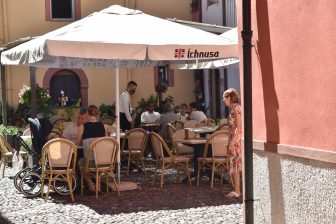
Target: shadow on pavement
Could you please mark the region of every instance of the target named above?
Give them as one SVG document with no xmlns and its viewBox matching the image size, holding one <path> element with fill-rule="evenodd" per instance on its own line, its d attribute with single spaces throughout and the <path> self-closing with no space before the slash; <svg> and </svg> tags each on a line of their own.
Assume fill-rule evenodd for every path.
<svg viewBox="0 0 336 224">
<path fill-rule="evenodd" d="M 94 210 L 101 215 L 106 214 L 114 214 L 166 210 L 173 210 L 193 208 L 208 206 L 217 206 L 221 205 L 242 203 L 242 198 L 232 199 L 225 198 L 226 194 L 232 191 L 232 186 L 229 184 L 220 185 L 220 181 L 216 179 L 213 190 L 211 189 L 209 180 L 203 179 L 198 187 L 195 184 L 194 180 L 191 185 L 180 183 L 175 183 L 175 179 L 173 173 L 165 175 L 165 182 L 162 189 L 160 189 L 159 181 L 159 177 L 156 178 L 156 182 L 153 187 L 151 183 L 153 172 L 147 170 L 147 174 L 134 172 L 128 176 L 124 173 L 122 173 L 121 181 L 130 181 L 138 183 L 138 189 L 130 191 L 122 191 L 119 198 L 116 192 L 112 192 L 106 193 L 106 188 L 103 184 L 102 189 L 103 191 L 96 200 L 95 195 L 88 195 L 88 192 L 84 191 L 84 195 L 75 194 L 75 203 L 84 205 Z M 72 203 L 69 196 L 61 196 L 56 194 L 52 194 L 53 202 L 58 203 L 70 204 Z"/>
</svg>

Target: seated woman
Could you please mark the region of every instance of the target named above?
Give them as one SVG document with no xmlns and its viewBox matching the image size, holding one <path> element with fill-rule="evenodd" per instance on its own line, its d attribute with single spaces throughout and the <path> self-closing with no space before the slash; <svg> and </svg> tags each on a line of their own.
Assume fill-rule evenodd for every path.
<svg viewBox="0 0 336 224">
<path fill-rule="evenodd" d="M 77 145 L 83 145 L 84 150 L 84 154 L 86 155 L 86 151 L 90 145 L 91 142 L 97 138 L 107 136 L 107 127 L 103 124 L 97 120 L 99 113 L 98 107 L 94 105 L 90 105 L 88 108 L 88 118 L 87 122 L 79 126 L 78 130 L 77 141 Z M 83 177 L 87 184 L 90 191 L 95 192 L 95 186 L 91 179 L 89 175 L 84 175 Z M 83 158 L 79 160 L 79 166 L 82 167 L 85 165 L 85 158 Z M 94 158 L 90 157 L 90 162 L 95 159 Z M 100 192 L 100 185 L 98 188 Z"/>
</svg>

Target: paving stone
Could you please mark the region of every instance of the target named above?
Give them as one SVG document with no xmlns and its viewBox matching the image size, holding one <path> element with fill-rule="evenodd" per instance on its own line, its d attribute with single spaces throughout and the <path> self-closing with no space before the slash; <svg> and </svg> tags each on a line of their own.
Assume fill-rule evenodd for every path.
<svg viewBox="0 0 336 224">
<path fill-rule="evenodd" d="M 16 190 L 13 184 L 13 177 L 16 173 L 10 168 L 6 168 L 5 177 L 0 179 L 0 223 L 6 223 L 5 219 L 12 223 L 97 223 L 101 224 L 106 223 L 140 223 L 165 223 L 163 224 L 176 223 L 243 223 L 243 212 L 241 199 L 225 199 L 224 195 L 232 190 L 232 187 L 228 185 L 220 187 L 219 181 L 215 182 L 215 186 L 212 190 L 208 181 L 202 181 L 199 187 L 179 183 L 175 183 L 174 174 L 171 170 L 165 173 L 165 183 L 162 189 L 160 189 L 158 179 L 155 186 L 150 185 L 152 170 L 148 168 L 147 177 L 143 174 L 131 173 L 130 176 L 123 175 L 121 180 L 137 182 L 140 189 L 133 191 L 126 191 L 122 192 L 120 197 L 114 192 L 100 194 L 98 199 L 95 199 L 95 195 L 85 195 L 82 197 L 75 193 L 75 203 L 72 203 L 70 197 L 51 193 L 47 203 L 41 197 L 31 198 L 27 198 L 22 194 Z"/>
</svg>

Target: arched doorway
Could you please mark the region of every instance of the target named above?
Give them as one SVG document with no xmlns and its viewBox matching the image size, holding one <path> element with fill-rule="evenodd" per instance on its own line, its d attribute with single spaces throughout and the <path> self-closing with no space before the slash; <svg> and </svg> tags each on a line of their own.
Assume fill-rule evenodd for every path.
<svg viewBox="0 0 336 224">
<path fill-rule="evenodd" d="M 78 104 L 79 102 L 79 98 L 81 101 L 80 85 L 80 81 L 77 75 L 73 72 L 69 70 L 61 70 L 54 74 L 50 82 L 50 94 L 52 101 L 53 105 L 59 105 L 60 107 L 59 96 L 61 95 L 61 91 L 67 99 L 66 105 L 69 106 L 74 106 Z"/>
<path fill-rule="evenodd" d="M 51 68 L 46 71 L 43 81 L 43 88 L 49 89 L 51 97 L 52 97 L 53 103 L 58 104 L 58 98 L 62 89 L 64 91 L 64 95 L 68 97 L 68 104 L 66 104 L 70 106 L 75 105 L 79 97 L 81 98 L 81 106 L 86 107 L 88 106 L 88 80 L 83 70 L 79 69 L 55 69 Z"/>
</svg>

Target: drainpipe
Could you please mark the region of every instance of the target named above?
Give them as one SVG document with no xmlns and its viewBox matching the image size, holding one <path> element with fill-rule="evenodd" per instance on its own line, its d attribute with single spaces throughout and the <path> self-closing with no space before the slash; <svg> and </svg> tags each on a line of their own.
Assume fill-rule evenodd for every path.
<svg viewBox="0 0 336 224">
<path fill-rule="evenodd" d="M 37 114 L 36 105 L 36 73 L 36 68 L 34 67 L 30 67 L 30 77 L 31 95 L 31 116 L 32 118 L 36 118 Z"/>
<path fill-rule="evenodd" d="M 2 115 L 3 123 L 6 127 L 7 125 L 7 111 L 6 88 L 5 72 L 5 68 L 4 65 L 1 65 L 1 60 L 0 63 L 0 72 L 1 84 L 2 102 Z M 0 50 L 0 54 L 1 56 L 1 52 Z"/>
<path fill-rule="evenodd" d="M 8 19 L 7 0 L 2 0 L 2 8 L 3 30 L 4 35 L 3 38 L 4 44 L 8 43 L 9 41 L 8 21 Z M 11 70 L 7 67 L 7 69 L 3 68 L 3 72 L 4 76 L 7 75 L 9 87 L 8 88 L 10 95 L 10 101 L 9 99 L 6 101 L 13 102 L 13 96 L 12 92 L 13 90 L 13 86 L 11 74 Z M 6 71 L 7 74 L 5 74 L 5 69 Z M 7 96 L 6 98 L 8 98 Z"/>
<path fill-rule="evenodd" d="M 244 223 L 249 224 L 254 224 L 254 217 L 253 210 L 254 206 L 253 191 L 253 143 L 252 120 L 252 73 L 251 69 L 252 65 L 251 60 L 251 40 L 252 36 L 251 23 L 251 0 L 242 0 L 242 15 L 243 29 L 241 33 L 243 41 L 243 71 L 244 105 Z"/>
</svg>

